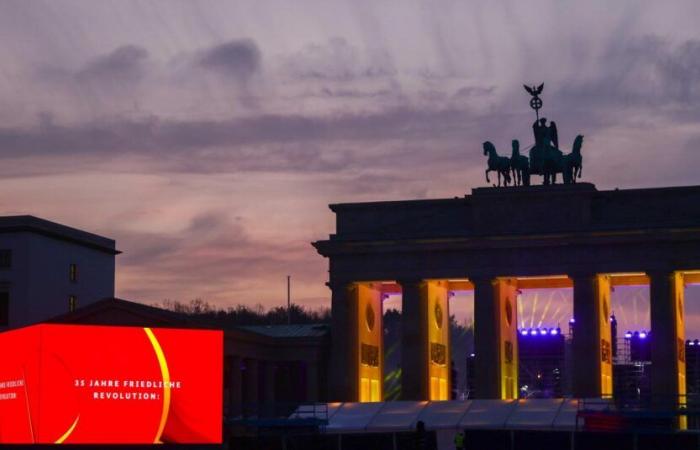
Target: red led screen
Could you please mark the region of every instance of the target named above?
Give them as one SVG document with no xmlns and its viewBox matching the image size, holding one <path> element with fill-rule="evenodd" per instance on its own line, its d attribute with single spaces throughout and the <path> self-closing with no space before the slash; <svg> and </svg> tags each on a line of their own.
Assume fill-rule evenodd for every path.
<svg viewBox="0 0 700 450">
<path fill-rule="evenodd" d="M 221 443 L 222 425 L 222 384 L 223 336 L 221 331 L 46 324 L 33 326 L 0 334 L 0 443 L 88 443 L 97 444 L 120 443 Z"/>
</svg>

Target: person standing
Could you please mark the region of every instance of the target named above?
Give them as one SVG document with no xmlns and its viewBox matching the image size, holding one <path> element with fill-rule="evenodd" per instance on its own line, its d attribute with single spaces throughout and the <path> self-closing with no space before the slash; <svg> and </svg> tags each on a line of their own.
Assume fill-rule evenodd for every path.
<svg viewBox="0 0 700 450">
<path fill-rule="evenodd" d="M 456 434 L 454 439 L 455 449 L 458 450 L 464 450 L 464 442 L 465 438 L 464 433 L 465 432 L 461 431 Z"/>
<path fill-rule="evenodd" d="M 427 441 L 427 435 L 425 427 L 425 423 L 423 421 L 419 421 L 416 423 L 415 436 L 415 450 L 428 450 Z"/>
</svg>

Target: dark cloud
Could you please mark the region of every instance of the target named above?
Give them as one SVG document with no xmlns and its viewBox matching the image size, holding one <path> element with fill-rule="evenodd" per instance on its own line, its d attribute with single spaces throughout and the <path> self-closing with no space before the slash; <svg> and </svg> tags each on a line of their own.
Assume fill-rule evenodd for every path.
<svg viewBox="0 0 700 450">
<path fill-rule="evenodd" d="M 396 76 L 397 72 L 393 64 L 392 59 L 388 53 L 384 51 L 362 52 L 342 38 L 333 38 L 324 43 L 308 45 L 285 60 L 284 67 L 285 72 L 293 78 L 308 80 L 341 82 L 345 82 L 361 78 L 380 78 Z"/>
<path fill-rule="evenodd" d="M 396 90 L 387 88 L 385 89 L 375 89 L 342 88 L 336 88 L 324 87 L 317 91 L 304 93 L 304 97 L 318 97 L 333 98 L 356 99 L 371 99 L 390 98 L 396 96 Z"/>
<path fill-rule="evenodd" d="M 662 76 L 662 81 L 667 95 L 682 103 L 692 104 L 700 100 L 700 40 L 689 40 L 663 55 L 657 66 L 659 71 Z"/>
<path fill-rule="evenodd" d="M 49 90 L 47 97 L 53 99 L 61 95 L 67 95 L 68 103 L 62 100 L 59 108 L 62 113 L 76 109 L 87 108 L 91 114 L 100 113 L 107 108 L 124 108 L 125 104 L 132 105 L 138 102 L 139 87 L 147 87 L 145 80 L 151 68 L 148 50 L 136 45 L 124 45 L 108 53 L 97 56 L 78 68 L 61 65 L 40 65 L 34 68 L 33 73 L 37 81 L 44 83 Z M 40 111 L 40 115 L 52 115 L 44 111 Z M 46 104 L 40 102 L 41 107 L 46 108 Z"/>
<path fill-rule="evenodd" d="M 634 38 L 611 44 L 597 61 L 589 61 L 601 68 L 594 75 L 565 85 L 558 92 L 564 104 L 591 107 L 601 106 L 617 112 L 617 108 L 627 108 L 634 107 L 638 110 L 656 114 L 658 108 L 670 108 L 688 113 L 686 119 L 695 121 L 700 99 L 700 40 L 689 40 L 678 43 L 656 36 L 651 35 L 639 38 Z"/>
<path fill-rule="evenodd" d="M 197 61 L 198 66 L 244 83 L 251 79 L 261 68 L 261 53 L 256 43 L 250 39 L 243 39 L 226 42 L 215 46 L 202 52 Z"/>
<path fill-rule="evenodd" d="M 139 80 L 143 77 L 145 70 L 144 66 L 149 56 L 148 52 L 142 47 L 134 45 L 126 45 L 120 47 L 109 53 L 98 57 L 91 61 L 82 69 L 76 73 L 76 79 L 80 82 L 117 83 L 128 83 Z"/>
<path fill-rule="evenodd" d="M 220 212 L 207 212 L 193 217 L 188 225 L 181 232 L 161 233 L 153 233 L 114 231 L 122 236 L 120 246 L 125 245 L 130 249 L 120 258 L 120 262 L 130 265 L 148 264 L 161 264 L 165 261 L 172 260 L 171 264 L 181 264 L 174 259 L 183 259 L 179 255 L 185 251 L 181 247 L 188 247 L 191 254 L 188 259 L 192 262 L 203 249 L 215 244 L 217 240 L 221 238 L 221 244 L 245 253 L 251 243 L 241 224 L 230 220 L 226 215 Z M 199 252 L 192 252 L 193 248 L 199 248 Z"/>
<path fill-rule="evenodd" d="M 524 146 L 530 139 L 529 120 L 521 114 L 502 114 L 497 112 L 481 116 L 459 109 L 418 110 L 409 108 L 396 108 L 373 113 L 322 116 L 282 115 L 263 115 L 244 119 L 221 121 L 184 121 L 164 120 L 152 117 L 139 120 L 103 120 L 75 126 L 61 126 L 51 122 L 42 126 L 25 129 L 0 129 L 0 157 L 15 158 L 26 156 L 65 158 L 73 165 L 76 158 L 117 157 L 128 155 L 144 157 L 155 167 L 169 171 L 205 173 L 246 171 L 314 172 L 335 172 L 375 167 L 397 170 L 418 167 L 432 168 L 453 166 L 455 161 L 480 167 L 483 162 L 479 143 L 487 139 L 493 141 L 502 154 L 509 153 L 511 138 L 522 138 Z M 561 128 L 562 143 L 573 140 L 573 126 Z"/>
<path fill-rule="evenodd" d="M 298 115 L 263 115 L 245 119 L 221 121 L 182 121 L 162 120 L 153 117 L 139 120 L 102 120 L 74 126 L 64 126 L 52 124 L 31 128 L 0 128 L 0 154 L 4 156 L 51 155 L 91 153 L 158 152 L 169 153 L 216 147 L 235 147 L 248 145 L 322 142 L 327 144 L 341 140 L 353 141 L 395 139 L 433 138 L 437 135 L 449 136 L 466 129 L 469 114 L 460 110 L 421 111 L 406 109 L 397 109 L 380 113 L 313 117 Z"/>
<path fill-rule="evenodd" d="M 485 87 L 481 86 L 467 86 L 461 88 L 457 90 L 453 96 L 454 99 L 470 99 L 476 97 L 491 96 L 496 90 L 495 86 L 489 86 Z"/>
</svg>

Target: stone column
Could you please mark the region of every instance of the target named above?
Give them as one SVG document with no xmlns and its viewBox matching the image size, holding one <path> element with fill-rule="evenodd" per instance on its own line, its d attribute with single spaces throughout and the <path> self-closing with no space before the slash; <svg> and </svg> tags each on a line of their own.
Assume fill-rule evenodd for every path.
<svg viewBox="0 0 700 450">
<path fill-rule="evenodd" d="M 263 363 L 262 390 L 262 398 L 261 402 L 268 407 L 272 407 L 275 402 L 275 363 L 271 361 L 266 361 Z"/>
<path fill-rule="evenodd" d="M 685 402 L 686 387 L 685 378 L 684 304 L 684 285 L 682 275 L 678 272 L 667 271 L 663 272 L 649 272 L 650 282 L 651 342 L 651 389 L 653 399 L 657 405 L 666 407 Z"/>
<path fill-rule="evenodd" d="M 424 292 L 426 288 L 426 281 L 413 279 L 411 280 L 399 280 L 402 290 L 402 316 L 401 367 L 401 396 L 403 400 L 428 400 L 430 395 L 429 388 L 429 375 L 428 324 L 427 320 L 428 312 L 428 300 Z"/>
<path fill-rule="evenodd" d="M 319 400 L 318 396 L 319 390 L 318 381 L 319 383 L 318 370 L 318 366 L 315 361 L 305 361 L 306 379 L 306 399 L 311 402 L 316 402 Z"/>
<path fill-rule="evenodd" d="M 431 280 L 426 282 L 426 290 L 424 294 L 428 303 L 427 310 L 429 357 L 429 400 L 449 400 L 451 388 L 450 378 L 451 358 L 449 320 L 449 303 L 448 284 L 447 280 Z"/>
<path fill-rule="evenodd" d="M 276 374 L 276 385 L 278 388 L 276 395 L 277 400 L 283 403 L 288 403 L 294 401 L 291 377 L 291 370 L 289 362 L 278 362 Z"/>
<path fill-rule="evenodd" d="M 356 344 L 358 340 L 357 329 L 357 297 L 354 292 L 353 283 L 329 283 L 332 292 L 331 307 L 331 349 L 329 373 L 329 402 L 357 401 L 359 397 L 358 390 L 358 366 L 357 362 L 359 358 L 358 349 Z"/>
<path fill-rule="evenodd" d="M 357 400 L 365 402 L 375 402 L 383 400 L 383 336 L 381 291 L 379 284 L 369 283 L 355 283 L 355 290 L 357 309 L 357 318 L 356 318 L 358 338 L 355 344 L 359 349 L 360 358 L 354 364 L 358 364 L 359 394 Z"/>
<path fill-rule="evenodd" d="M 609 277 L 593 273 L 578 273 L 570 275 L 573 280 L 574 287 L 573 362 L 573 396 L 579 398 L 592 398 L 612 395 L 612 350 L 610 320 L 610 286 Z"/>
<path fill-rule="evenodd" d="M 242 404 L 242 385 L 241 362 L 241 358 L 236 356 L 232 356 L 231 359 L 229 389 L 229 414 L 233 417 L 240 416 Z"/>
<path fill-rule="evenodd" d="M 471 278 L 474 285 L 475 335 L 476 397 L 486 399 L 512 399 L 518 397 L 518 360 L 517 337 L 517 283 L 515 279 L 507 278 L 483 278 Z"/>
<path fill-rule="evenodd" d="M 249 413 L 255 414 L 259 405 L 259 364 L 257 359 L 246 359 L 245 362 L 246 371 L 245 382 L 245 410 Z"/>
</svg>

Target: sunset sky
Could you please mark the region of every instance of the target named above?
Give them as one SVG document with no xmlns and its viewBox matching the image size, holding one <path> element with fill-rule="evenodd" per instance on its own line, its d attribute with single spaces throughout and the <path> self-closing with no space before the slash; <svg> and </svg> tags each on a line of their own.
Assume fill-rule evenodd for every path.
<svg viewBox="0 0 700 450">
<path fill-rule="evenodd" d="M 396 1 L 136 1 L 0 0 L 0 214 L 31 214 L 114 238 L 123 254 L 117 258 L 117 296 L 147 303 L 198 298 L 223 306 L 242 304 L 280 305 L 286 300 L 286 275 L 292 275 L 294 301 L 311 307 L 328 306 L 327 262 L 308 244 L 333 232 L 335 222 L 328 203 L 462 196 L 485 183 L 481 142 L 490 139 L 501 153 L 508 153 L 511 138 L 530 144 L 533 115 L 521 84 L 545 82 L 543 115 L 557 121 L 562 145 L 568 149 L 577 133 L 585 134 L 583 177 L 601 189 L 700 184 L 700 3 L 696 1 Z M 689 292 L 688 302 L 700 311 L 700 292 Z"/>
</svg>

